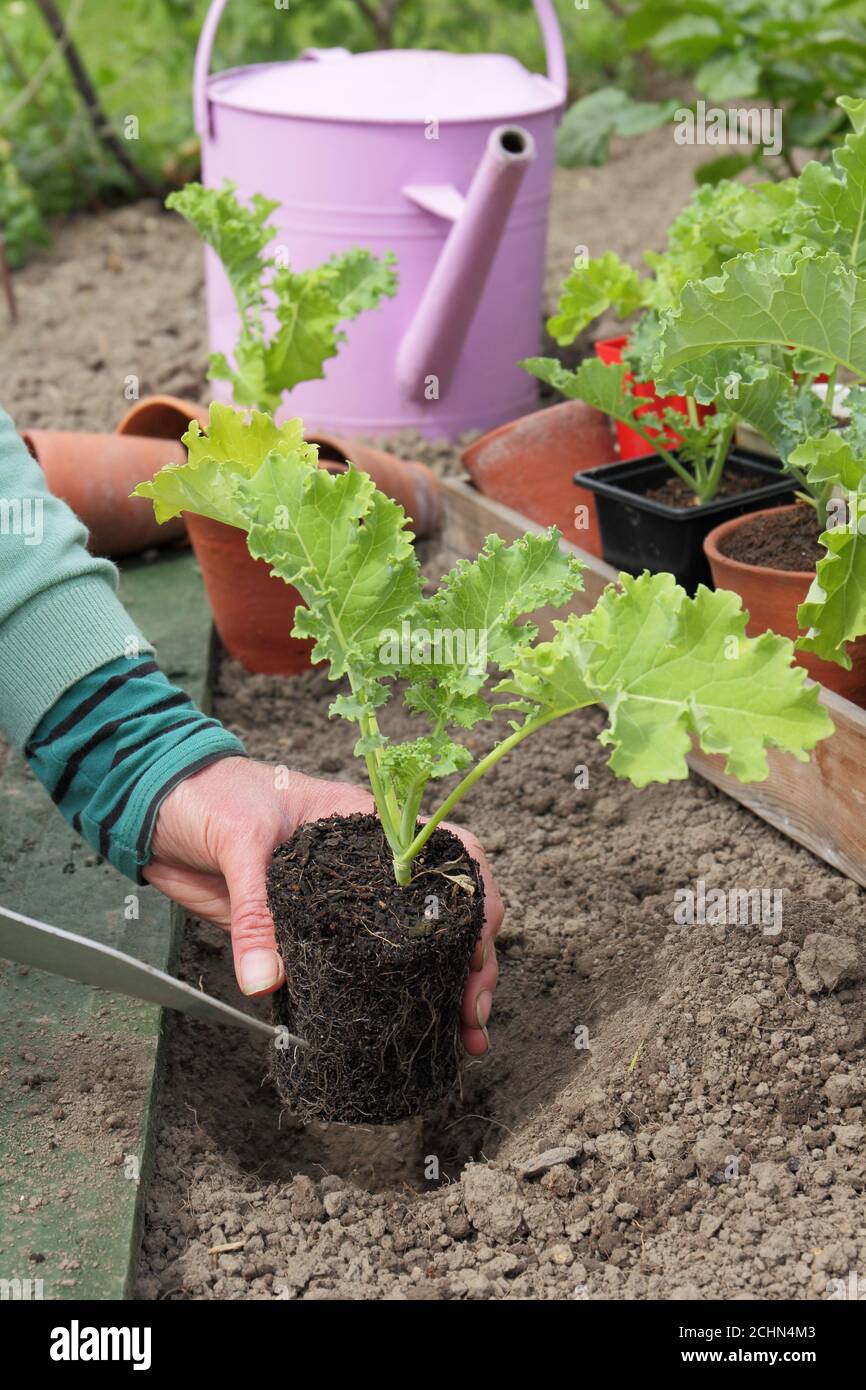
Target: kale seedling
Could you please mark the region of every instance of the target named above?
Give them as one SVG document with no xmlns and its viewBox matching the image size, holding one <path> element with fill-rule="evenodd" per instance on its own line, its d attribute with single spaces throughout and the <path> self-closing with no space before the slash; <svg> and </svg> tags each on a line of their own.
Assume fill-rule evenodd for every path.
<svg viewBox="0 0 866 1390">
<path fill-rule="evenodd" d="M 285 394 L 301 382 L 324 377 L 323 362 L 336 355 L 345 335 L 338 326 L 397 292 L 396 257 L 390 252 L 381 260 L 362 248 L 352 249 L 304 272 L 295 272 L 264 252 L 277 230 L 267 219 L 281 205 L 256 193 L 246 209 L 235 196 L 235 186 L 227 181 L 221 189 L 210 189 L 193 182 L 166 198 L 166 206 L 181 213 L 219 257 L 235 297 L 241 325 L 232 363 L 220 352 L 209 358 L 210 379 L 230 381 L 234 403 L 274 413 Z M 270 309 L 277 325 L 271 332 L 264 315 Z"/>
<path fill-rule="evenodd" d="M 687 777 L 686 757 L 694 736 L 706 752 L 723 754 L 728 772 L 743 782 L 767 777 L 767 746 L 779 747 L 802 761 L 833 728 L 803 670 L 791 667 L 792 643 L 770 632 L 752 640 L 745 635 L 746 618 L 734 594 L 700 588 L 693 599 L 666 574 L 620 577 L 620 590 L 608 585 L 592 612 L 554 623 L 554 637 L 542 642 L 528 616 L 547 606 L 562 607 L 582 585 L 581 563 L 561 551 L 557 530 L 528 534 L 509 545 L 491 534 L 475 561 L 461 561 L 431 596 L 424 596 L 417 560 L 403 510 L 353 466 L 336 477 L 317 467 L 315 447 L 305 443 L 300 419 L 277 426 L 269 416 L 213 404 L 206 434 L 194 421 L 185 437 L 189 461 L 164 468 L 135 492 L 152 499 L 159 522 L 189 510 L 245 530 L 251 555 L 269 563 L 272 574 L 298 590 L 305 606 L 296 609 L 294 636 L 314 639 L 313 662 L 328 662 L 330 679 L 347 681 L 330 712 L 359 726 L 355 754 L 364 759 L 399 885 L 411 882 L 413 862 L 439 823 L 502 757 L 549 723 L 595 703 L 607 707 L 609 723 L 599 740 L 611 749 L 609 767 L 638 787 Z M 393 743 L 379 727 L 379 711 L 398 695 L 397 680 L 407 683 L 401 697 L 422 725 L 417 739 Z M 459 736 L 497 716 L 505 725 L 477 763 Z M 459 779 L 422 826 L 417 821 L 430 781 L 454 775 Z"/>
</svg>

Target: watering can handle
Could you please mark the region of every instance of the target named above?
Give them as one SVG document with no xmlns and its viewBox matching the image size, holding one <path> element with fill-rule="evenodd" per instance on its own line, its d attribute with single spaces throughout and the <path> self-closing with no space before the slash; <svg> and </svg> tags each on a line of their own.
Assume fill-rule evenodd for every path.
<svg viewBox="0 0 866 1390">
<path fill-rule="evenodd" d="M 193 110 L 195 129 L 203 137 L 211 131 L 207 84 L 214 41 L 227 0 L 213 0 L 202 27 L 195 57 L 193 73 Z M 533 0 L 536 15 L 542 32 L 549 80 L 561 93 L 564 101 L 567 93 L 568 78 L 566 57 L 562 35 L 553 0 Z"/>
</svg>

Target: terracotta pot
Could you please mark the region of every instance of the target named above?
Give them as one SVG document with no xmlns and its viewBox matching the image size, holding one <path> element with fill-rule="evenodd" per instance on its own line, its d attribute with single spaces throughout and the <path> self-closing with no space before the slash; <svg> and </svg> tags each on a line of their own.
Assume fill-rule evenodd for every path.
<svg viewBox="0 0 866 1390">
<path fill-rule="evenodd" d="M 203 578 L 216 629 L 228 654 L 252 673 L 294 675 L 310 668 L 313 642 L 291 637 L 296 608 L 302 602 L 298 591 L 272 576 L 268 564 L 250 557 L 245 531 L 189 512 L 186 516 L 188 532 Z"/>
<path fill-rule="evenodd" d="M 404 460 L 391 453 L 346 437 L 316 430 L 304 436 L 309 442 L 318 445 L 320 462 L 328 465 L 335 464 L 344 466 L 347 459 L 370 475 L 380 490 L 403 506 L 416 537 L 423 540 L 439 531 L 442 520 L 441 484 L 439 479 L 428 466 L 418 461 Z"/>
<path fill-rule="evenodd" d="M 129 496 L 137 483 L 154 475 L 167 462 L 182 462 L 185 456 L 182 446 L 159 439 L 120 438 L 115 434 L 44 430 L 22 431 L 22 437 L 31 455 L 40 464 L 51 492 L 66 502 L 89 531 L 88 548 L 94 555 L 120 557 L 177 541 L 185 535 L 185 524 L 180 517 L 163 526 L 157 524 L 149 501 Z"/>
<path fill-rule="evenodd" d="M 615 453 L 607 418 L 581 401 L 568 401 L 527 415 L 489 432 L 466 449 L 461 460 L 478 490 L 543 526 L 555 524 L 567 539 L 593 555 L 601 556 L 601 542 L 594 497 L 586 490 L 574 485 L 574 473 L 614 461 Z M 587 508 L 578 514 L 576 507 Z"/>
<path fill-rule="evenodd" d="M 295 609 L 302 600 L 295 589 L 270 576 L 268 564 L 250 557 L 244 531 L 189 513 L 185 513 L 187 528 L 201 570 L 217 631 L 229 654 L 254 673 L 293 675 L 309 668 L 313 642 L 291 638 Z M 441 512 L 440 483 L 430 469 L 418 462 L 405 462 L 386 452 L 322 432 L 306 437 L 320 446 L 320 464 L 332 472 L 344 472 L 347 457 L 370 475 L 379 487 L 403 506 L 419 538 L 431 534 L 439 525 Z M 118 425 L 119 434 L 145 434 L 179 441 L 192 418 L 207 425 L 208 408 L 170 396 L 157 396 L 138 402 Z"/>
<path fill-rule="evenodd" d="M 659 397 L 653 381 L 635 383 L 633 376 L 630 372 L 623 380 L 633 384 L 633 393 L 636 398 L 646 399 L 646 403 L 636 410 L 637 417 L 651 413 L 656 414 L 668 408 L 687 416 L 687 402 L 684 396 Z M 643 456 L 647 453 L 647 443 L 638 433 L 619 421 L 613 421 L 620 459 L 624 461 Z M 596 355 L 607 365 L 622 363 L 622 352 L 628 344 L 628 334 L 598 341 L 595 345 Z M 697 415 L 700 423 L 710 414 L 714 412 L 714 406 L 703 406 L 697 405 Z M 668 427 L 665 432 L 669 445 L 682 444 L 681 436 Z M 653 429 L 647 431 L 653 437 L 660 435 L 661 431 Z"/>
<path fill-rule="evenodd" d="M 709 562 L 715 587 L 731 590 L 740 596 L 749 614 L 747 633 L 755 637 L 768 629 L 794 640 L 801 634 L 796 615 L 815 577 L 815 571 L 789 571 L 745 563 L 724 554 L 720 548 L 736 529 L 759 518 L 791 511 L 791 506 L 753 513 L 728 520 L 709 533 L 704 542 L 704 549 Z M 795 650 L 795 658 L 813 680 L 860 705 L 866 704 L 866 638 L 861 637 L 848 646 L 853 668 L 849 671 L 834 663 L 823 661 L 810 653 Z"/>
<path fill-rule="evenodd" d="M 319 431 L 304 435 L 308 442 L 319 445 L 319 460 L 324 464 L 337 464 L 342 472 L 347 459 L 369 474 L 379 489 L 403 506 L 417 538 L 423 539 L 435 533 L 441 524 L 441 486 L 439 480 L 429 467 L 420 462 L 400 459 L 395 455 L 340 435 Z M 151 436 L 179 440 L 194 417 L 204 428 L 208 421 L 208 408 L 171 396 L 155 396 L 139 401 L 118 424 L 118 433 Z"/>
</svg>

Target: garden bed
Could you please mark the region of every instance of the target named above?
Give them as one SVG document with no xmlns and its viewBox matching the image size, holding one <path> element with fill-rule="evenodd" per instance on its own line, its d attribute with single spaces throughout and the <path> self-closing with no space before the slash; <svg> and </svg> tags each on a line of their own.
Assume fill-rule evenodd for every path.
<svg viewBox="0 0 866 1390">
<path fill-rule="evenodd" d="M 138 1289 L 145 1298 L 462 1298 L 827 1297 L 829 1281 L 866 1269 L 863 1193 L 864 991 L 862 980 L 810 995 L 800 984 L 802 941 L 815 931 L 863 949 L 863 893 L 856 885 L 701 780 L 637 792 L 605 771 L 600 714 L 588 712 L 541 733 L 481 783 L 462 813 L 488 849 L 507 907 L 489 1058 L 466 1065 L 463 1094 L 427 1117 L 380 1129 L 297 1124 L 281 1110 L 255 1042 L 175 1015 L 167 1018 L 167 1060 Z M 142 204 L 101 218 L 75 220 L 51 251 L 18 276 L 22 321 L 0 344 L 6 404 L 25 425 L 113 428 L 124 408 L 124 382 L 135 372 L 142 395 L 161 389 L 201 396 L 205 350 L 199 245 L 184 224 Z M 584 241 L 630 254 L 660 241 L 672 209 L 686 200 L 700 149 L 683 148 L 672 162 L 666 132 L 640 140 L 604 169 L 558 173 L 549 263 L 549 303 L 573 256 L 577 221 Z M 291 681 L 250 675 L 223 661 L 216 691 L 217 712 L 243 735 L 250 752 L 324 777 L 358 777 L 351 730 L 326 719 L 333 688 L 317 671 Z M 674 893 L 702 878 L 708 886 L 781 888 L 786 924 L 779 944 L 754 929 L 675 926 Z M 210 925 L 190 924 L 178 973 L 230 1002 L 238 1002 L 227 939 Z M 852 838 L 836 862 L 854 876 L 863 860 L 850 786 L 862 763 L 837 717 L 837 735 L 819 754 L 837 759 L 838 810 Z M 128 1080 L 100 1077 L 105 1142 Z M 801 817 L 823 831 L 832 813 L 806 786 Z M 76 1139 L 76 1110 L 53 1119 L 50 1138 L 62 1147 Z M 445 473 L 456 471 L 454 451 L 417 452 Z M 575 1048 L 576 1028 L 587 1028 L 589 1048 Z M 791 777 L 810 775 L 814 762 L 789 767 Z M 580 764 L 588 765 L 588 786 L 573 785 Z M 509 807 L 513 837 L 503 831 L 503 806 Z M 723 1180 L 734 1155 L 739 1177 Z M 74 293 L 77 314 L 62 316 Z M 47 1086 L 31 1102 L 49 1104 Z"/>
<path fill-rule="evenodd" d="M 640 1298 L 827 1297 L 830 1281 L 864 1266 L 866 1243 L 858 1208 L 866 1174 L 863 1147 L 864 1052 L 863 895 L 857 887 L 700 781 L 637 791 L 611 778 L 595 738 L 602 720 L 588 712 L 544 731 L 486 777 L 463 812 L 489 851 L 507 905 L 490 1056 L 465 1066 L 464 1092 L 424 1118 L 382 1128 L 298 1123 L 281 1111 L 257 1049 L 185 1019 L 173 1019 L 167 1082 L 139 1285 L 141 1296 L 180 1298 Z M 215 707 L 253 753 L 320 776 L 355 779 L 352 730 L 325 723 L 334 687 L 315 670 L 287 683 L 223 662 Z M 701 880 L 711 887 L 777 889 L 783 893 L 784 927 L 778 938 L 753 927 L 676 926 L 675 893 Z M 200 924 L 186 941 L 181 971 L 211 992 L 232 997 L 230 955 L 222 935 Z M 449 540 L 458 550 L 470 547 L 479 515 L 466 485 L 449 485 Z M 815 933 L 832 983 L 832 961 L 858 954 L 852 977 L 811 993 Z M 407 715 L 395 709 L 385 723 L 390 733 L 406 732 Z M 512 808 L 513 838 L 502 831 L 502 806 Z M 587 584 L 591 595 L 606 578 L 598 563 Z M 430 573 L 440 573 L 447 556 L 430 556 Z"/>
</svg>

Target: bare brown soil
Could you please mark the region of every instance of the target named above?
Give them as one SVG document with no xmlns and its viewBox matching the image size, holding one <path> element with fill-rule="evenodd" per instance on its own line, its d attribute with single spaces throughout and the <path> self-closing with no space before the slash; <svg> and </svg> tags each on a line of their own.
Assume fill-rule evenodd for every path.
<svg viewBox="0 0 866 1390">
<path fill-rule="evenodd" d="M 862 891 L 699 781 L 638 791 L 611 778 L 596 737 L 602 718 L 590 712 L 542 732 L 476 787 L 462 814 L 486 845 L 507 906 L 489 1057 L 464 1068 L 464 1093 L 423 1118 L 386 1128 L 300 1125 L 280 1108 L 264 1077 L 269 1063 L 256 1046 L 182 1018 L 174 1021 L 155 1181 L 151 1191 L 141 1285 L 143 1297 L 208 1298 L 822 1298 L 866 1260 L 863 1098 L 866 1093 Z M 351 728 L 325 724 L 334 687 L 317 671 L 291 681 L 251 676 L 230 662 L 222 667 L 216 711 L 243 736 L 249 750 L 319 776 L 357 778 Z M 677 925 L 675 893 L 702 881 L 712 888 L 763 888 L 781 893 L 782 925 Z M 225 998 L 234 998 L 229 955 L 219 932 L 201 925 L 186 940 L 183 973 Z M 407 731 L 409 716 L 395 708 L 387 727 Z"/>
</svg>

